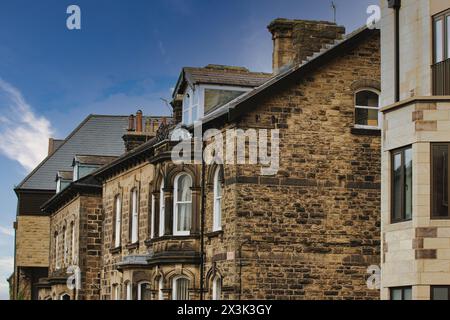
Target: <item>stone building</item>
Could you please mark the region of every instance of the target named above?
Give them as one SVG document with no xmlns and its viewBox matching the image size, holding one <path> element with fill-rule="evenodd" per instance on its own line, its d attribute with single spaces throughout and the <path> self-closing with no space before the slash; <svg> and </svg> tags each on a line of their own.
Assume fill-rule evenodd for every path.
<svg viewBox="0 0 450 320">
<path fill-rule="evenodd" d="M 404 300 L 450 300 L 450 215 L 448 203 L 448 158 L 450 138 L 450 0 L 412 0 L 408 1 L 382 1 L 383 6 L 381 27 L 382 37 L 382 104 L 383 108 L 382 171 L 382 269 L 381 299 Z"/>
<path fill-rule="evenodd" d="M 250 72 L 247 68 L 212 65 L 201 68 L 183 68 L 173 94 L 173 120 L 143 125 L 142 112 L 128 118 L 128 131 L 122 137 L 126 152 L 97 168 L 90 166 L 99 153 L 75 152 L 70 159 L 73 168 L 62 167 L 54 168 L 58 193 L 41 206 L 49 225 L 47 239 L 50 243 L 49 272 L 38 284 L 40 299 L 140 299 L 379 299 L 379 291 L 369 289 L 366 284 L 368 266 L 380 264 L 380 245 L 381 119 L 379 114 L 380 74 L 380 31 L 362 28 L 346 36 L 344 28 L 330 22 L 278 19 L 269 25 L 274 45 L 272 74 Z M 81 287 L 68 291 L 67 284 L 73 265 L 81 269 Z M 212 164 L 192 160 L 211 150 L 209 156 L 226 161 Z M 220 137 L 238 147 L 227 150 L 214 146 Z M 173 156 L 179 150 L 181 137 L 184 151 L 182 161 L 174 161 Z M 228 162 L 240 154 L 245 156 L 245 163 Z M 228 136 L 229 132 L 244 133 L 244 139 Z M 212 134 L 204 144 L 201 140 L 204 134 Z M 269 152 L 260 146 L 267 139 Z M 256 164 L 249 164 L 250 159 L 258 160 Z"/>
<path fill-rule="evenodd" d="M 272 76 L 250 72 L 243 68 L 212 65 L 202 68 L 184 68 L 176 85 L 173 98 L 174 125 L 161 127 L 156 138 L 141 145 L 94 173 L 94 177 L 102 182 L 104 211 L 101 292 L 101 299 L 378 299 L 379 291 L 367 289 L 367 267 L 379 264 L 380 252 L 380 133 L 378 107 L 378 96 L 380 92 L 380 40 L 378 31 L 363 28 L 344 38 L 344 29 L 331 23 L 281 19 L 273 21 L 269 27 L 274 39 L 274 68 L 276 73 Z M 204 150 L 194 136 L 197 119 L 202 121 L 201 133 L 213 128 L 221 132 L 231 129 L 279 130 L 280 168 L 270 176 L 261 176 L 261 166 L 245 164 L 204 165 L 190 161 L 195 154 Z M 177 142 L 173 141 L 173 135 L 184 135 L 186 144 L 194 147 L 182 163 L 174 163 L 171 157 Z M 319 52 L 313 54 L 306 46 L 310 37 L 321 43 Z"/>
</svg>

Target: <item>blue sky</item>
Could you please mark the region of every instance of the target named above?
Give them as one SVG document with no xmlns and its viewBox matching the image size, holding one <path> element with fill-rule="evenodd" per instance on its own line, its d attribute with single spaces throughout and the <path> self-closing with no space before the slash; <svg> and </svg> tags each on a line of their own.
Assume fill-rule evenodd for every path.
<svg viewBox="0 0 450 320">
<path fill-rule="evenodd" d="M 0 211 L 0 300 L 7 297 L 6 277 L 12 272 L 13 238 L 12 224 L 15 218 L 16 197 L 12 189 L 44 155 L 48 137 L 63 138 L 90 113 L 103 114 L 130 114 L 141 108 L 145 114 L 161 115 L 168 114 L 168 109 L 159 98 L 169 98 L 182 66 L 204 66 L 210 63 L 245 66 L 256 71 L 271 71 L 272 41 L 266 27 L 272 19 L 279 17 L 321 20 L 333 20 L 333 13 L 329 0 L 151 0 L 39 0 L 1 0 L 0 7 L 0 199 L 2 205 Z M 377 4 L 379 0 L 337 0 L 337 22 L 346 26 L 348 33 L 364 24 L 367 18 L 366 9 L 369 4 Z M 66 8 L 72 4 L 80 5 L 82 15 L 81 30 L 69 31 L 66 27 Z"/>
</svg>

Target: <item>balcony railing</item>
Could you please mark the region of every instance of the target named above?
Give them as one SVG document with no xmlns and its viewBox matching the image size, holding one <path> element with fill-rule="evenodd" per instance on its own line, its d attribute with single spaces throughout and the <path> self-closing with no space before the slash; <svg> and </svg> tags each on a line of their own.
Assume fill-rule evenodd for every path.
<svg viewBox="0 0 450 320">
<path fill-rule="evenodd" d="M 441 62 L 437 63 L 432 66 L 433 88 L 433 95 L 450 95 L 450 58 Z"/>
</svg>

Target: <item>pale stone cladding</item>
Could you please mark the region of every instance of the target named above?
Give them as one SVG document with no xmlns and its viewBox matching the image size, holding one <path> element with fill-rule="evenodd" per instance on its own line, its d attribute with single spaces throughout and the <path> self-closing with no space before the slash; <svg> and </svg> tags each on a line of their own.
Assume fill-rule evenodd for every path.
<svg viewBox="0 0 450 320">
<path fill-rule="evenodd" d="M 417 300 L 428 300 L 432 298 L 431 286 L 445 286 L 450 284 L 450 263 L 448 255 L 450 243 L 448 235 L 450 225 L 448 220 L 431 218 L 432 143 L 450 142 L 450 124 L 449 119 L 450 97 L 442 96 L 433 96 L 433 78 L 431 66 L 433 62 L 433 16 L 450 8 L 450 0 L 413 0 L 401 2 L 399 38 L 400 47 L 399 79 L 400 102 L 395 102 L 395 25 L 394 10 L 387 7 L 387 1 L 381 1 L 382 11 L 381 29 L 382 75 L 382 86 L 381 103 L 383 114 L 382 155 L 382 256 L 381 299 L 392 299 L 390 290 L 394 288 L 411 288 L 412 294 L 411 298 Z M 394 223 L 392 205 L 393 153 L 405 147 L 412 147 L 412 220 Z"/>
<path fill-rule="evenodd" d="M 382 277 L 382 299 L 390 299 L 389 288 L 412 286 L 412 298 L 419 300 L 429 300 L 431 296 L 430 286 L 450 285 L 450 220 L 431 219 L 431 143 L 444 142 L 450 142 L 450 98 L 429 97 L 427 98 L 410 99 L 388 107 L 384 112 L 384 124 L 382 172 L 383 185 L 382 192 L 382 236 L 383 240 Z M 412 172 L 413 177 L 412 184 L 412 221 L 391 224 L 391 188 L 392 170 L 391 151 L 405 146 L 412 146 L 413 167 Z"/>
</svg>

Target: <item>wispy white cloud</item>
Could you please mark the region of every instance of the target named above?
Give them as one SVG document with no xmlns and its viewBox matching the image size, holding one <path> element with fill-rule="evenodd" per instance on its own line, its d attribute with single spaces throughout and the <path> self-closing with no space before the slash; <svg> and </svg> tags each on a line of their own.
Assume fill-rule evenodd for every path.
<svg viewBox="0 0 450 320">
<path fill-rule="evenodd" d="M 10 236 L 14 236 L 14 230 L 12 228 L 8 228 L 6 227 L 0 226 L 0 234 L 3 235 Z"/>
<path fill-rule="evenodd" d="M 12 257 L 0 257 L 0 300 L 5 300 L 9 298 L 9 285 L 7 281 L 7 278 L 12 274 L 13 270 L 13 265 L 14 261 Z"/>
<path fill-rule="evenodd" d="M 48 139 L 51 135 L 53 131 L 50 122 L 44 117 L 36 115 L 33 111 L 31 106 L 27 104 L 23 96 L 19 90 L 7 82 L 0 78 L 0 111 L 2 114 L 0 121 L 0 152 L 10 159 L 18 161 L 26 170 L 31 170 L 46 156 L 48 149 Z"/>
</svg>

